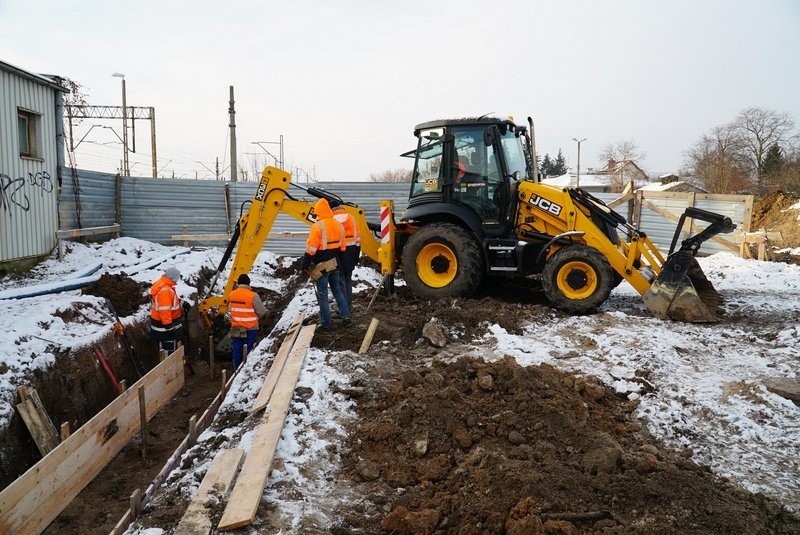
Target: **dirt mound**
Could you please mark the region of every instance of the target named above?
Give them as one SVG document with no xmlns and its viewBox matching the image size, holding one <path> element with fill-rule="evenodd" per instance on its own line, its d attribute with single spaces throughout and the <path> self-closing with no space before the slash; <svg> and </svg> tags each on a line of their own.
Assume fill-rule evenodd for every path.
<svg viewBox="0 0 800 535">
<path fill-rule="evenodd" d="M 800 214 L 800 209 L 789 210 L 790 207 L 800 202 L 800 198 L 794 196 L 790 194 L 778 191 L 767 195 L 757 200 L 753 208 L 751 230 L 755 231 L 763 229 L 781 232 L 783 238 L 776 246 L 788 248 L 800 247 L 800 222 L 798 218 Z"/>
<path fill-rule="evenodd" d="M 131 315 L 137 312 L 141 306 L 149 301 L 147 294 L 149 284 L 141 283 L 121 274 L 113 275 L 105 273 L 93 284 L 84 288 L 81 293 L 90 295 L 108 298 L 119 316 L 123 317 Z"/>
<path fill-rule="evenodd" d="M 509 357 L 493 363 L 463 357 L 450 365 L 435 361 L 433 366 L 392 370 L 376 366 L 379 375 L 358 407 L 359 419 L 352 429 L 344 455 L 344 472 L 361 486 L 372 503 L 371 510 L 343 515 L 336 532 L 358 529 L 366 533 L 588 533 L 791 533 L 800 528 L 800 522 L 786 517 L 778 504 L 740 491 L 680 455 L 662 449 L 651 440 L 629 416 L 637 404 L 620 399 L 593 378 L 577 378 L 546 365 L 522 367 Z"/>
</svg>

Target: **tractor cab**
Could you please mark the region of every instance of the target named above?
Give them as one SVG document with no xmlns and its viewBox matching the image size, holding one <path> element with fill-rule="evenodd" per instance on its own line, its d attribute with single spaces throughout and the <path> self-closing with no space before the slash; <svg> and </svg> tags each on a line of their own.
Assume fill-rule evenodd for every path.
<svg viewBox="0 0 800 535">
<path fill-rule="evenodd" d="M 436 214 L 438 219 L 445 212 L 465 222 L 480 236 L 503 235 L 513 221 L 516 202 L 516 187 L 520 180 L 532 177 L 527 148 L 527 129 L 516 125 L 510 120 L 483 117 L 426 122 L 415 127 L 418 144 L 417 148 L 402 155 L 415 158 L 408 210 L 403 219 L 424 219 L 427 214 Z"/>
</svg>

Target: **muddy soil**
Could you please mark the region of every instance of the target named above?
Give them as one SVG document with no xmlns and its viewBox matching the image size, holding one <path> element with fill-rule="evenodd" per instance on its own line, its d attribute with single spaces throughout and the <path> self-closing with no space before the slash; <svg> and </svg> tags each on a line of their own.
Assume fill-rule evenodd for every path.
<svg viewBox="0 0 800 535">
<path fill-rule="evenodd" d="M 647 434 L 630 415 L 638 404 L 618 396 L 593 378 L 580 378 L 545 365 L 522 368 L 510 357 L 489 364 L 476 355 L 460 356 L 459 342 L 483 337 L 488 310 L 493 321 L 511 332 L 519 332 L 524 322 L 557 321 L 558 313 L 547 307 L 534 283 L 520 299 L 519 288 L 513 298 L 488 291 L 482 299 L 427 302 L 411 296 L 403 286 L 393 298 L 379 298 L 367 315 L 365 309 L 370 296 L 355 295 L 355 324 L 351 329 L 337 328 L 334 334 L 318 334 L 313 342 L 317 347 L 357 350 L 371 317 L 381 320 L 370 353 L 358 364 L 369 368 L 369 380 L 342 387 L 358 398 L 358 419 L 349 430 L 349 439 L 342 452 L 343 466 L 337 477 L 363 494 L 366 504 L 343 512 L 332 533 L 519 533 L 800 533 L 800 521 L 784 512 L 776 502 L 741 490 L 692 462 L 692 451 L 670 451 Z M 423 339 L 422 330 L 431 318 L 436 318 L 448 346 L 438 350 Z"/>
<path fill-rule="evenodd" d="M 800 202 L 800 198 L 788 193 L 777 191 L 758 199 L 754 204 L 751 231 L 757 231 L 762 229 L 781 232 L 782 239 L 770 244 L 776 249 L 796 248 L 800 246 L 800 209 L 789 210 L 790 207 Z M 787 253 L 777 253 L 773 252 L 771 256 L 773 260 L 789 263 L 800 263 L 800 257 L 794 256 Z M 751 251 L 756 258 L 757 246 L 752 246 Z"/>
<path fill-rule="evenodd" d="M 558 321 L 559 314 L 547 306 L 536 283 L 502 292 L 486 290 L 479 299 L 451 299 L 432 302 L 417 298 L 401 285 L 393 296 L 379 296 L 370 310 L 366 310 L 373 292 L 354 294 L 354 326 L 345 329 L 336 319 L 334 333 L 317 333 L 313 346 L 340 351 L 358 351 L 372 316 L 381 321 L 367 355 L 348 353 L 350 364 L 368 370 L 366 377 L 340 388 L 357 401 L 358 419 L 349 425 L 347 441 L 339 447 L 343 465 L 332 477 L 363 496 L 363 502 L 338 512 L 334 525 L 304 529 L 301 533 L 456 533 L 460 534 L 615 533 L 800 533 L 800 520 L 788 515 L 776 502 L 741 490 L 692 462 L 692 451 L 671 451 L 646 434 L 630 415 L 637 405 L 613 393 L 593 378 L 576 377 L 547 366 L 520 367 L 511 357 L 485 363 L 479 351 L 463 345 L 486 335 L 486 318 L 515 334 L 529 323 Z M 137 443 L 131 443 L 50 527 L 46 533 L 107 533 L 128 506 L 128 498 L 135 487 L 144 489 L 185 434 L 188 418 L 209 404 L 218 386 L 200 380 L 208 374 L 204 364 L 195 363 L 198 374 L 185 397 L 179 396 L 155 418 L 151 428 L 152 460 L 142 461 Z M 187 505 L 179 490 L 172 489 L 148 515 L 166 530 L 177 524 Z M 302 279 L 296 276 L 283 294 L 258 290 L 271 312 L 270 327 Z M 423 329 L 433 317 L 446 346 L 436 347 L 423 338 Z M 230 425 L 241 423 L 242 415 L 230 414 Z"/>
</svg>

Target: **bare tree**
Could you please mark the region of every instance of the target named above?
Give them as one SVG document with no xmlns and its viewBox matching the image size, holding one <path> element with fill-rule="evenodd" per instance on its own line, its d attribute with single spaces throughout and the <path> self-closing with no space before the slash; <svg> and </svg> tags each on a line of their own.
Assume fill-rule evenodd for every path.
<svg viewBox="0 0 800 535">
<path fill-rule="evenodd" d="M 794 126 L 794 122 L 788 114 L 764 108 L 752 107 L 745 109 L 738 114 L 731 124 L 731 128 L 740 139 L 741 153 L 749 163 L 749 171 L 756 180 L 758 193 L 765 193 L 769 188 L 765 182 L 764 159 L 771 145 L 776 144 L 782 148 L 788 145 Z"/>
<path fill-rule="evenodd" d="M 748 191 L 751 186 L 747 173 L 747 161 L 742 155 L 742 140 L 732 125 L 713 128 L 709 133 L 704 135 L 687 153 L 687 169 L 697 177 L 702 187 L 712 193 L 727 193 L 735 191 Z"/>
<path fill-rule="evenodd" d="M 603 146 L 599 154 L 600 162 L 607 162 L 611 160 L 618 162 L 626 160 L 632 160 L 638 163 L 646 159 L 646 153 L 640 149 L 634 140 L 621 140 Z"/>
<path fill-rule="evenodd" d="M 388 170 L 378 173 L 371 173 L 369 177 L 371 182 L 390 182 L 394 183 L 411 182 L 412 174 L 412 170 L 406 169 L 396 169 L 392 170 Z"/>
</svg>

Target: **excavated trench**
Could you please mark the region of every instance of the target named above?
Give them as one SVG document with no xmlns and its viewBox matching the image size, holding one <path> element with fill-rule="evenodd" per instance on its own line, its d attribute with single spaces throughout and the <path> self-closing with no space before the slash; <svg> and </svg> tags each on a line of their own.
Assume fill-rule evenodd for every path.
<svg viewBox="0 0 800 535">
<path fill-rule="evenodd" d="M 186 435 L 190 416 L 201 414 L 211 403 L 221 387 L 221 369 L 230 367 L 230 355 L 216 353 L 213 378 L 208 361 L 208 336 L 195 322 L 190 326 L 184 387 L 149 423 L 147 458 L 142 459 L 139 437 L 134 438 L 53 522 L 44 533 L 109 533 L 128 507 L 129 497 L 136 488 L 145 489 Z M 47 349 L 57 356 L 54 365 L 47 370 L 35 370 L 29 384 L 37 391 L 48 414 L 57 428 L 65 421 L 73 432 L 107 406 L 117 395 L 113 382 L 98 361 L 95 349 L 101 350 L 117 381 L 125 380 L 130 387 L 139 377 L 120 337 L 112 332 L 92 345 L 75 349 L 52 345 Z M 0 483 L 3 489 L 40 460 L 41 455 L 19 414 L 15 414 L 9 426 L 0 436 Z M 103 275 L 98 282 L 84 289 L 84 293 L 109 299 L 120 317 L 124 318 L 135 313 L 148 302 L 147 293 L 148 286 L 121 275 Z M 125 332 L 135 352 L 149 370 L 158 363 L 158 347 L 149 336 L 147 320 L 132 324 L 125 323 Z M 261 326 L 261 337 L 270 332 L 293 293 L 287 292 L 282 294 L 255 287 L 270 312 Z M 87 320 L 79 309 L 69 309 L 60 316 L 64 323 Z M 201 291 L 213 274 L 205 269 L 196 282 Z M 98 329 L 113 322 L 110 317 L 108 323 L 98 324 Z"/>
</svg>

